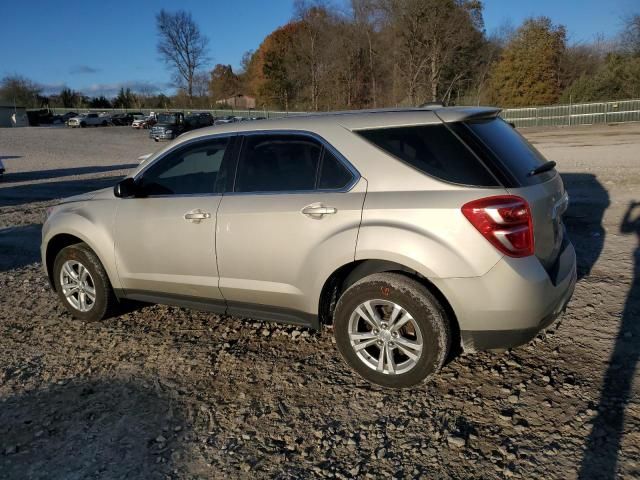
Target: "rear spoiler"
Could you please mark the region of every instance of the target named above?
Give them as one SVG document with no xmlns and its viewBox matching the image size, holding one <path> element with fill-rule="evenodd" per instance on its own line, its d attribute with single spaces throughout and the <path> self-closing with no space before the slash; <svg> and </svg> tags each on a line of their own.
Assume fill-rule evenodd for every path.
<svg viewBox="0 0 640 480">
<path fill-rule="evenodd" d="M 500 108 L 490 107 L 450 107 L 452 108 L 436 109 L 432 111 L 444 122 L 456 122 L 474 120 L 496 118 L 502 110 Z"/>
</svg>

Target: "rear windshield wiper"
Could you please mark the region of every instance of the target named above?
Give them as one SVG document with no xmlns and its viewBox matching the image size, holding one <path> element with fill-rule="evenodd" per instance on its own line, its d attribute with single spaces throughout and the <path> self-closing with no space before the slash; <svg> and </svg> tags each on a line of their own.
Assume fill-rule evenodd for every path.
<svg viewBox="0 0 640 480">
<path fill-rule="evenodd" d="M 546 172 L 556 167 L 556 162 L 554 161 L 548 161 L 543 164 L 530 171 L 527 175 L 529 177 L 534 176 L 538 174 Z"/>
</svg>

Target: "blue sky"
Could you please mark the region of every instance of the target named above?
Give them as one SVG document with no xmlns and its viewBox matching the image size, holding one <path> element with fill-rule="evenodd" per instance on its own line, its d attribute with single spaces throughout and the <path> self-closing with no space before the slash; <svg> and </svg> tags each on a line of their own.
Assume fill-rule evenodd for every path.
<svg viewBox="0 0 640 480">
<path fill-rule="evenodd" d="M 37 0 L 13 0 L 3 8 L 2 43 L 0 50 L 0 77 L 17 72 L 45 86 L 47 91 L 56 91 L 65 85 L 91 95 L 112 95 L 121 86 L 154 85 L 169 92 L 170 74 L 156 53 L 155 13 L 162 8 L 171 10 L 179 7 L 189 11 L 210 40 L 212 63 L 225 63 L 238 68 L 243 52 L 257 48 L 264 37 L 292 17 L 294 0 L 238 0 L 230 1 L 196 0 L 171 1 L 161 0 L 69 0 L 59 1 Z M 598 34 L 612 36 L 621 28 L 621 18 L 635 11 L 640 11 L 638 0 L 484 0 L 484 18 L 488 33 L 507 22 L 516 27 L 527 16 L 548 15 L 554 22 L 566 25 L 572 42 L 588 41 Z M 343 5 L 349 0 L 334 0 L 334 4 Z"/>
</svg>

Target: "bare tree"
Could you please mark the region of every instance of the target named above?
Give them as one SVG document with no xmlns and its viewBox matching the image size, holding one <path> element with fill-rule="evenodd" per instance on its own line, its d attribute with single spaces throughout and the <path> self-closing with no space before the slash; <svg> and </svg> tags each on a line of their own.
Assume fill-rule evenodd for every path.
<svg viewBox="0 0 640 480">
<path fill-rule="evenodd" d="M 15 105 L 30 107 L 35 107 L 39 106 L 39 99 L 42 89 L 38 84 L 21 75 L 14 74 L 6 76 L 0 80 L 0 97 L 9 101 Z"/>
<path fill-rule="evenodd" d="M 203 71 L 199 71 L 194 74 L 193 85 L 193 92 L 195 96 L 205 98 L 203 97 L 208 97 L 209 91 L 209 74 Z"/>
<path fill-rule="evenodd" d="M 208 38 L 202 34 L 198 26 L 194 21 L 190 13 L 180 10 L 174 13 L 167 12 L 163 9 L 156 17 L 159 39 L 157 48 L 162 58 L 174 71 L 174 79 L 177 85 L 185 89 L 189 99 L 193 99 L 194 81 L 197 71 L 209 60 L 207 56 L 208 48 Z"/>
<path fill-rule="evenodd" d="M 370 0 L 351 0 L 355 27 L 366 37 L 369 74 L 371 89 L 372 107 L 377 108 L 377 88 L 375 62 L 376 51 L 374 51 L 373 38 L 376 33 L 375 29 L 377 20 L 377 15 L 379 11 L 376 4 Z"/>
<path fill-rule="evenodd" d="M 625 18 L 624 23 L 624 28 L 621 37 L 622 46 L 629 54 L 640 56 L 640 13 L 636 13 Z"/>
<path fill-rule="evenodd" d="M 329 33 L 331 29 L 332 13 L 328 4 L 325 0 L 296 0 L 294 5 L 295 15 L 303 27 L 302 31 L 301 42 L 298 46 L 299 52 L 309 71 L 311 108 L 315 111 L 319 111 L 321 90 L 326 76 L 328 74 L 329 52 L 323 47 L 329 43 Z"/>
</svg>

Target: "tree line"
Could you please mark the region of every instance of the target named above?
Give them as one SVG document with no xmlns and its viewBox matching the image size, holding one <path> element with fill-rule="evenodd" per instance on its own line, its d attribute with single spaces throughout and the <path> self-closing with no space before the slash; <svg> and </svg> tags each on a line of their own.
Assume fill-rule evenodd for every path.
<svg viewBox="0 0 640 480">
<path fill-rule="evenodd" d="M 240 94 L 256 97 L 257 108 L 312 111 L 422 105 L 431 101 L 449 104 L 484 104 L 512 107 L 561 103 L 640 98 L 640 13 L 628 16 L 621 31 L 608 38 L 597 38 L 590 42 L 569 43 L 566 28 L 546 17 L 530 18 L 517 27 L 506 25 L 494 32 L 486 33 L 481 0 L 352 0 L 346 9 L 318 0 L 297 0 L 291 20 L 269 34 L 255 50 L 245 53 L 238 72 L 229 65 L 218 64 L 211 68 L 209 41 L 202 28 L 187 11 L 161 12 L 155 17 L 158 35 L 157 51 L 172 72 L 176 95 L 168 96 L 151 89 L 135 92 L 123 88 L 115 98 L 88 97 L 66 88 L 56 95 L 44 98 L 38 85 L 20 76 L 5 77 L 0 83 L 0 98 L 16 100 L 26 106 L 47 102 L 53 106 L 103 108 L 165 108 L 173 106 L 200 108 L 224 107 L 224 99 Z"/>
<path fill-rule="evenodd" d="M 624 29 L 612 38 L 569 44 L 565 26 L 555 24 L 547 17 L 529 18 L 516 28 L 504 27 L 490 34 L 485 31 L 481 2 L 477 0 L 352 0 L 349 10 L 343 11 L 318 2 L 298 1 L 293 19 L 267 36 L 256 50 L 246 54 L 235 83 L 227 81 L 232 69 L 227 65 L 225 78 L 218 74 L 223 69 L 218 65 L 212 72 L 210 92 L 223 91 L 218 97 L 237 91 L 256 96 L 258 104 L 292 110 L 329 110 L 421 105 L 428 102 L 442 102 L 446 104 L 487 104 L 509 107 L 544 105 L 567 101 L 582 102 L 640 97 L 640 13 L 626 18 Z"/>
</svg>

